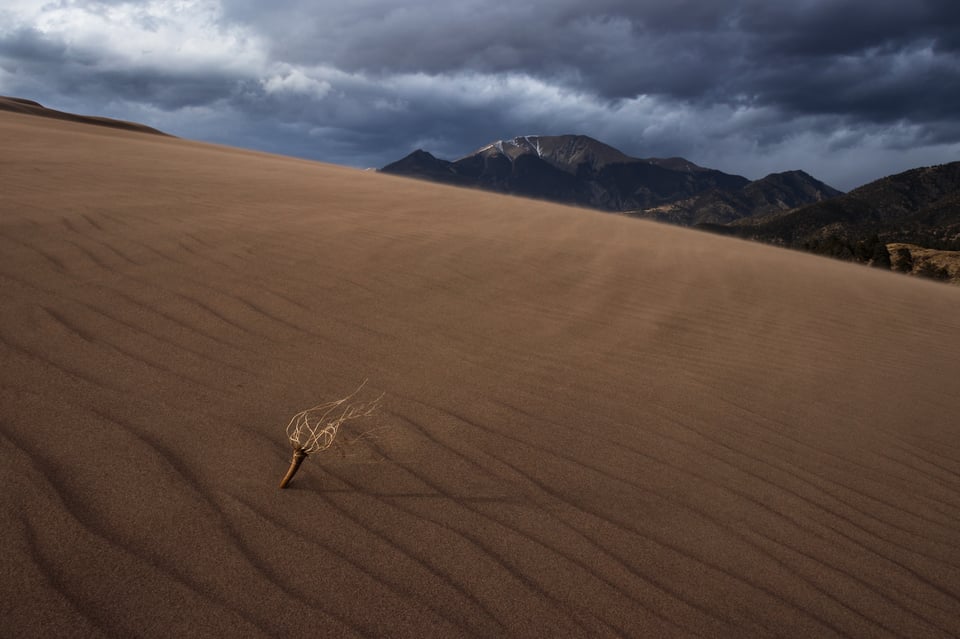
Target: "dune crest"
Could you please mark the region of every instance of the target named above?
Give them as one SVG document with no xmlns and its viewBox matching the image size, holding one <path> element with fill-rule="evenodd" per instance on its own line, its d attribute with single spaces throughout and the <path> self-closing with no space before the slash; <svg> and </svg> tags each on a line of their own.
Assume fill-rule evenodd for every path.
<svg viewBox="0 0 960 639">
<path fill-rule="evenodd" d="M 124 130 L 167 136 L 170 135 L 157 129 L 138 123 L 97 116 L 80 115 L 48 108 L 38 102 L 28 99 L 5 96 L 0 96 L 0 111 L 4 111 L 62 120 L 84 124 L 89 124 Z"/>
<path fill-rule="evenodd" d="M 0 354 L 0 533 L 5 549 L 0 582 L 0 618 L 9 636 L 766 637 L 960 636 L 960 392 L 960 290 L 772 247 L 594 212 L 163 137 L 0 112 Z M 344 455 L 317 453 L 283 492 L 276 485 L 291 459 L 284 427 L 290 415 L 327 398 L 346 396 L 363 378 L 382 399 L 377 436 L 353 444 Z"/>
</svg>

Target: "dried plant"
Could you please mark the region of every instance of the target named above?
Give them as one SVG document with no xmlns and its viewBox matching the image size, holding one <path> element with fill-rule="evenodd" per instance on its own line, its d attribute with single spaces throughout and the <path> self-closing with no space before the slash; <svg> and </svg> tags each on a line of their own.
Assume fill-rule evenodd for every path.
<svg viewBox="0 0 960 639">
<path fill-rule="evenodd" d="M 370 401 L 352 401 L 366 384 L 366 379 L 353 393 L 341 399 L 325 403 L 308 409 L 294 415 L 286 427 L 286 432 L 293 449 L 293 454 L 290 466 L 279 487 L 286 488 L 298 470 L 306 456 L 330 448 L 334 443 L 342 425 L 351 420 L 371 416 L 377 409 L 383 394 Z"/>
</svg>

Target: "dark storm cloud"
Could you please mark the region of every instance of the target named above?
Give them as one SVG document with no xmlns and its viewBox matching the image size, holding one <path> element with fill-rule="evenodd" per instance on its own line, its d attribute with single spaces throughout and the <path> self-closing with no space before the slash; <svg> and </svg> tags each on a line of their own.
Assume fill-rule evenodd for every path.
<svg viewBox="0 0 960 639">
<path fill-rule="evenodd" d="M 340 69 L 378 74 L 423 72 L 433 74 L 467 71 L 486 73 L 514 72 L 553 79 L 575 87 L 601 91 L 606 98 L 627 97 L 648 91 L 637 91 L 638 83 L 681 87 L 683 93 L 698 80 L 687 81 L 688 76 L 708 75 L 700 69 L 738 46 L 723 23 L 729 17 L 709 2 L 570 2 L 565 0 L 514 2 L 468 1 L 444 4 L 432 2 L 353 2 L 348 6 L 317 10 L 317 3 L 288 0 L 272 4 L 270 11 L 263 11 L 257 2 L 231 2 L 226 8 L 229 19 L 242 21 L 267 35 L 275 56 L 306 65 L 324 59 Z M 684 66 L 681 73 L 664 73 L 666 63 Z"/>
<path fill-rule="evenodd" d="M 231 96 L 238 91 L 240 84 L 237 78 L 224 77 L 218 74 L 185 71 L 173 72 L 157 69 L 111 69 L 98 67 L 94 58 L 83 60 L 56 55 L 65 51 L 53 46 L 43 51 L 47 56 L 38 58 L 23 57 L 10 62 L 9 49 L 0 42 L 0 68 L 15 72 L 22 77 L 21 86 L 32 87 L 42 82 L 44 93 L 48 95 L 66 94 L 74 100 L 87 99 L 95 102 L 105 97 L 114 100 L 144 102 L 162 109 L 170 110 L 213 103 Z"/>
<path fill-rule="evenodd" d="M 226 15 L 262 31 L 271 45 L 272 55 L 306 64 L 324 60 L 345 71 L 385 77 L 400 73 L 450 74 L 454 73 L 521 74 L 589 96 L 617 111 L 624 102 L 648 95 L 685 114 L 688 109 L 701 110 L 701 121 L 689 123 L 685 117 L 637 135 L 645 123 L 629 122 L 629 109 L 621 111 L 621 125 L 613 128 L 611 140 L 638 154 L 692 153 L 703 143 L 725 144 L 724 135 L 741 134 L 755 152 L 796 143 L 797 135 L 820 134 L 824 149 L 878 139 L 890 148 L 911 144 L 955 144 L 959 139 L 954 105 L 960 104 L 960 5 L 952 1 L 824 0 L 718 2 L 713 0 L 605 1 L 590 3 L 560 1 L 435 3 L 411 1 L 406 3 L 360 2 L 329 12 L 314 4 L 289 0 L 273 6 L 267 16 L 254 3 L 230 3 Z M 478 128 L 496 138 L 528 131 L 600 133 L 611 129 L 590 121 L 575 130 L 576 120 L 561 113 L 543 122 L 533 118 L 507 117 L 492 103 L 478 121 L 465 111 L 459 133 L 440 123 L 450 115 L 427 101 L 417 107 L 428 110 L 420 129 L 463 150 L 482 144 L 475 122 L 502 124 Z M 722 120 L 738 109 L 760 111 L 735 132 Z M 878 136 L 885 126 L 894 127 L 894 134 Z"/>
<path fill-rule="evenodd" d="M 94 113 L 144 120 L 182 135 L 356 165 L 382 165 L 420 146 L 446 157 L 456 157 L 495 139 L 519 134 L 580 132 L 606 140 L 635 155 L 685 155 L 696 161 L 744 173 L 802 168 L 835 172 L 837 186 L 848 187 L 908 162 L 946 159 L 957 152 L 960 130 L 954 105 L 960 104 L 960 5 L 953 1 L 823 0 L 594 0 L 464 0 L 460 2 L 357 0 L 348 3 L 305 0 L 83 1 L 45 5 L 14 0 L 0 11 L 0 92 L 25 94 Z"/>
<path fill-rule="evenodd" d="M 955 104 L 960 104 L 959 5 L 952 1 L 825 0 L 716 2 L 702 1 L 454 3 L 440 6 L 431 2 L 361 2 L 339 11 L 310 10 L 314 4 L 293 1 L 274 6 L 266 20 L 255 5 L 230 3 L 227 14 L 266 32 L 275 53 L 303 63 L 327 59 L 340 69 L 376 75 L 419 72 L 437 75 L 467 70 L 479 73 L 520 73 L 587 94 L 612 104 L 644 95 L 695 108 L 728 107 L 772 110 L 789 126 L 771 126 L 753 133 L 760 144 L 782 143 L 795 133 L 788 124 L 812 116 L 824 116 L 804 123 L 826 134 L 839 123 L 871 136 L 877 124 L 912 124 L 919 143 L 957 143 Z M 293 30 L 287 14 L 300 16 Z"/>
<path fill-rule="evenodd" d="M 348 8 L 316 9 L 316 3 L 289 1 L 272 4 L 268 12 L 251 2 L 229 3 L 226 14 L 266 33 L 276 56 L 303 63 L 326 60 L 340 69 L 372 73 L 423 72 L 434 74 L 462 71 L 524 73 L 614 99 L 650 94 L 689 101 L 734 103 L 746 99 L 801 112 L 855 113 L 863 106 L 865 117 L 890 117 L 868 103 L 873 98 L 888 98 L 894 90 L 913 97 L 913 101 L 897 100 L 896 112 L 916 106 L 924 117 L 925 92 L 913 90 L 935 73 L 943 86 L 954 86 L 953 97 L 960 97 L 960 58 L 957 54 L 960 4 L 952 1 L 824 0 L 718 2 L 713 0 L 614 2 L 461 2 L 442 5 L 432 2 L 354 2 Z M 893 75 L 898 81 L 887 89 L 876 87 L 877 75 Z M 821 82 L 823 72 L 829 72 L 846 90 Z M 928 51 L 929 60 L 913 54 Z"/>
<path fill-rule="evenodd" d="M 923 0 L 912 2 L 881 0 L 866 2 L 862 0 L 822 0 L 818 2 L 806 2 L 759 5 L 754 10 L 743 14 L 741 24 L 745 31 L 763 35 L 759 51 L 777 56 L 821 56 L 852 55 L 862 51 L 879 48 L 889 51 L 911 46 L 918 41 L 932 41 L 940 44 L 944 50 L 955 50 L 956 29 L 960 15 L 960 7 L 952 0 Z"/>
<path fill-rule="evenodd" d="M 67 47 L 61 42 L 46 37 L 38 31 L 30 27 L 22 27 L 12 31 L 0 40 L 0 59 L 36 64 L 61 63 L 67 58 Z"/>
<path fill-rule="evenodd" d="M 952 56 L 937 56 L 927 48 L 916 48 L 887 53 L 871 53 L 856 57 L 823 59 L 815 72 L 809 65 L 786 61 L 778 67 L 758 69 L 751 78 L 752 89 L 762 103 L 779 106 L 792 112 L 820 114 L 836 113 L 874 122 L 886 122 L 907 119 L 912 121 L 933 123 L 954 119 L 960 94 L 960 60 Z M 797 80 L 789 83 L 785 77 L 794 76 Z"/>
</svg>

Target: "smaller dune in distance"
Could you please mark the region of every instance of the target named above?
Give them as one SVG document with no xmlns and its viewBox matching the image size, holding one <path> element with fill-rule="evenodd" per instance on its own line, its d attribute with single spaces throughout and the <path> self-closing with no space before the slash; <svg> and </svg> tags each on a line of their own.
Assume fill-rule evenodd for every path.
<svg viewBox="0 0 960 639">
<path fill-rule="evenodd" d="M 768 246 L 619 216 L 58 118 L 39 117 L 24 104 L 0 113 L 0 496 L 4 558 L 0 570 L 0 624 L 3 636 L 566 637 L 954 637 L 960 635 L 960 289 Z M 297 411 L 351 392 L 365 378 L 371 393 L 385 393 L 369 438 L 307 460 L 287 490 L 276 489 L 291 456 L 283 427 Z"/>
<path fill-rule="evenodd" d="M 167 136 L 166 133 L 142 124 L 97 116 L 80 115 L 48 108 L 33 100 L 0 95 L 0 111 L 12 112 L 67 121 L 119 129 Z"/>
</svg>

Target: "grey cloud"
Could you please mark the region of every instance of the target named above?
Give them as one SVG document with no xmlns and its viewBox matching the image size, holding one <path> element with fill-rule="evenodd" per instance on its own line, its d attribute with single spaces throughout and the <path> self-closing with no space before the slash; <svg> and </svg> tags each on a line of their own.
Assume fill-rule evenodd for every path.
<svg viewBox="0 0 960 639">
<path fill-rule="evenodd" d="M 288 0 L 263 11 L 250 1 L 228 3 L 226 14 L 264 32 L 273 44 L 273 55 L 308 65 L 322 60 L 342 69 L 382 75 L 417 71 L 434 74 L 462 71 L 524 73 L 614 100 L 645 94 L 702 104 L 762 103 L 792 112 L 860 115 L 872 121 L 891 121 L 902 117 L 933 121 L 942 115 L 917 85 L 934 90 L 939 104 L 960 103 L 960 58 L 957 54 L 960 6 L 949 0 L 799 0 L 795 2 L 690 0 L 588 3 L 560 1 L 434 3 L 414 0 L 399 5 L 392 2 L 357 2 L 345 8 Z M 911 60 L 909 54 L 919 46 L 928 49 L 931 60 Z M 876 82 L 882 76 L 896 76 L 893 82 Z"/>
<path fill-rule="evenodd" d="M 929 40 L 947 45 L 947 49 L 956 49 L 953 43 L 960 15 L 960 6 L 951 0 L 916 0 L 912 2 L 885 0 L 807 0 L 794 3 L 772 3 L 758 4 L 752 11 L 743 13 L 741 24 L 745 31 L 763 37 L 758 42 L 758 51 L 778 58 L 788 56 L 814 56 L 854 55 L 872 49 L 891 51 L 910 46 L 918 40 Z"/>
<path fill-rule="evenodd" d="M 828 55 L 850 53 L 892 42 L 910 42 L 923 35 L 950 36 L 955 33 L 959 10 L 948 0 L 920 0 L 912 2 L 881 0 L 799 0 L 795 2 L 678 0 L 591 3 L 537 0 L 504 3 L 471 1 L 441 4 L 430 1 L 414 0 L 400 4 L 384 0 L 333 4 L 290 0 L 279 0 L 266 9 L 251 0 L 234 0 L 226 5 L 227 16 L 264 31 L 276 45 L 276 51 L 305 63 L 320 57 L 342 68 L 402 71 L 422 70 L 439 72 L 476 64 L 479 70 L 499 70 L 488 61 L 488 52 L 510 50 L 518 70 L 538 69 L 553 62 L 573 66 L 591 63 L 607 37 L 615 37 L 622 24 L 630 27 L 632 42 L 628 49 L 618 48 L 622 64 L 631 65 L 630 53 L 644 51 L 646 39 L 670 40 L 695 34 L 709 43 L 715 34 L 732 34 L 748 38 L 751 49 L 765 56 L 771 53 Z M 675 53 L 683 53 L 681 45 L 695 42 L 678 42 Z"/>
<path fill-rule="evenodd" d="M 960 58 L 936 55 L 927 48 L 918 48 L 888 53 L 873 53 L 858 57 L 826 58 L 813 65 L 787 59 L 775 67 L 757 68 L 741 81 L 744 92 L 752 92 L 755 102 L 777 106 L 791 113 L 810 114 L 839 114 L 879 123 L 907 119 L 922 123 L 955 118 L 954 106 L 960 99 Z"/>
<path fill-rule="evenodd" d="M 191 137 L 360 166 L 380 166 L 420 146 L 450 159 L 495 139 L 526 133 L 582 133 L 603 139 L 635 155 L 681 155 L 731 171 L 754 172 L 766 161 L 772 169 L 817 168 L 788 162 L 810 162 L 818 151 L 852 158 L 859 147 L 893 162 L 879 150 L 928 149 L 911 159 L 954 153 L 960 134 L 954 105 L 960 104 L 960 6 L 952 0 L 795 0 L 789 3 L 766 0 L 493 0 L 456 2 L 357 0 L 348 3 L 310 0 L 223 0 L 220 30 L 241 29 L 265 49 L 263 59 L 244 68 L 165 62 L 161 57 L 118 64 L 94 43 L 81 50 L 27 25 L 0 31 L 0 69 L 6 70 L 5 88 L 40 91 L 23 97 L 62 97 L 89 112 L 128 118 L 149 113 L 152 124 Z M 825 164 L 845 176 L 834 185 L 847 189 L 860 174 L 837 164 Z M 102 0 L 85 4 L 99 12 L 124 2 Z M 149 28 L 152 16 L 135 14 L 134 19 Z"/>
<path fill-rule="evenodd" d="M 91 99 L 104 98 L 139 101 L 165 109 L 175 109 L 206 104 L 228 97 L 236 91 L 242 78 L 213 69 L 166 69 L 155 66 L 116 65 L 104 52 L 88 48 L 70 47 L 65 43 L 31 28 L 21 28 L 0 37 L 0 68 L 19 77 L 22 84 L 29 85 L 42 82 L 46 94 L 65 94 L 74 99 L 85 97 Z"/>
<path fill-rule="evenodd" d="M 207 105 L 230 97 L 238 91 L 240 85 L 236 79 L 209 75 L 184 73 L 170 74 L 148 70 L 98 70 L 82 65 L 64 64 L 54 68 L 45 67 L 41 71 L 36 63 L 21 63 L 16 66 L 27 75 L 22 84 L 26 86 L 36 85 L 39 79 L 30 72 L 37 71 L 41 73 L 44 92 L 49 95 L 67 95 L 72 101 L 85 100 L 95 103 L 116 100 L 144 103 L 161 109 L 170 110 Z"/>
<path fill-rule="evenodd" d="M 10 64 L 20 61 L 39 64 L 50 63 L 60 63 L 68 58 L 68 47 L 63 43 L 47 37 L 39 31 L 31 27 L 21 27 L 0 38 L 0 60 L 6 59 Z"/>
</svg>

